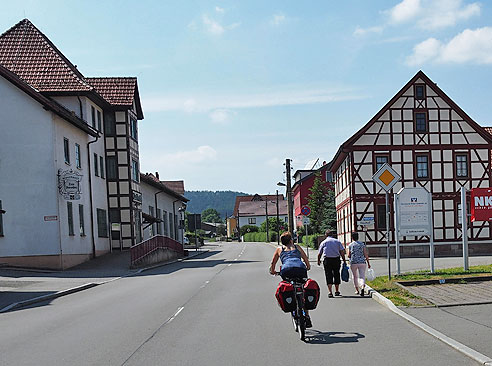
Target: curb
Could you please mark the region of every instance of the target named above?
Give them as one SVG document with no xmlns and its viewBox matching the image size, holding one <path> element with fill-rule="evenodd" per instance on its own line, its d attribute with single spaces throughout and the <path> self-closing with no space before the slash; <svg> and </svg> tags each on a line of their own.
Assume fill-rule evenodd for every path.
<svg viewBox="0 0 492 366">
<path fill-rule="evenodd" d="M 397 307 L 388 299 L 367 285 L 366 285 L 372 298 L 379 303 L 414 325 L 434 337 L 461 353 L 481 364 L 485 366 L 492 366 L 492 359 L 445 335 L 434 329 L 417 319 L 406 313 Z"/>
<path fill-rule="evenodd" d="M 0 313 L 5 313 L 9 311 L 30 305 L 35 303 L 42 302 L 54 299 L 64 296 L 82 291 L 117 280 L 123 278 L 133 276 L 148 270 L 171 264 L 183 261 L 187 259 L 195 257 L 204 253 L 208 252 L 210 250 L 204 250 L 189 256 L 185 259 L 183 258 L 149 267 L 143 268 L 137 271 L 99 283 L 89 283 L 79 286 L 56 292 L 52 294 L 45 295 L 22 301 L 13 303 L 1 309 L 0 308 Z"/>
<path fill-rule="evenodd" d="M 26 300 L 18 302 L 13 303 L 1 309 L 0 308 L 0 313 L 4 313 L 14 309 L 30 305 L 39 302 L 50 300 L 85 290 L 102 284 L 104 283 L 88 283 L 83 285 L 65 290 L 59 291 L 55 293 L 41 296 Z"/>
</svg>

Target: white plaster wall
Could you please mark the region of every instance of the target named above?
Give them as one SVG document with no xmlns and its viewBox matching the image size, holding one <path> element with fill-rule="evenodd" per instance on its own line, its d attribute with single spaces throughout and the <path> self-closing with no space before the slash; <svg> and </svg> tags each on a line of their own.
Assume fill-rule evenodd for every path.
<svg viewBox="0 0 492 366">
<path fill-rule="evenodd" d="M 87 155 L 87 144 L 89 137 L 85 132 L 70 124 L 58 117 L 54 117 L 55 134 L 53 142 L 55 155 L 54 154 L 55 172 L 57 173 L 59 168 L 64 171 L 71 169 L 82 174 L 81 183 L 81 196 L 79 200 L 72 200 L 74 235 L 69 236 L 67 201 L 61 194 L 57 193 L 59 205 L 59 219 L 62 250 L 63 254 L 92 254 L 92 239 L 90 227 L 90 214 L 89 173 Z M 79 212 L 79 204 L 84 204 L 84 210 L 85 236 L 80 234 L 79 225 L 80 221 Z M 77 169 L 75 161 L 75 143 L 79 144 L 81 148 L 81 168 Z M 65 163 L 64 158 L 64 138 L 68 138 L 69 142 L 70 156 L 70 164 Z M 95 235 L 97 239 L 97 229 Z M 96 221 L 96 215 L 93 220 Z"/>
<path fill-rule="evenodd" d="M 7 213 L 3 215 L 4 237 L 0 237 L 0 256 L 46 255 L 59 253 L 59 221 L 44 221 L 44 216 L 58 216 L 57 193 L 57 181 L 54 163 L 53 126 L 51 113 L 43 109 L 43 106 L 0 76 L 0 107 L 2 111 L 0 118 L 0 127 L 2 132 L 0 136 L 0 196 L 3 208 Z"/>
<path fill-rule="evenodd" d="M 157 208 L 161 209 L 161 214 L 166 213 L 166 221 L 161 223 L 162 231 L 162 236 L 167 231 L 167 236 L 171 237 L 169 225 L 169 213 L 172 213 L 178 216 L 177 220 L 177 226 L 179 226 L 179 221 L 182 217 L 178 209 L 183 204 L 180 200 L 176 202 L 176 198 L 164 192 L 157 194 Z M 142 181 L 141 180 L 140 187 L 142 194 L 142 211 L 149 214 L 149 206 L 154 207 L 154 216 L 156 215 L 155 200 L 155 193 L 160 191 L 157 189 Z M 184 229 L 177 229 L 178 237 L 177 241 L 182 242 L 184 234 Z M 143 238 L 145 240 L 150 238 L 150 227 L 143 231 Z M 163 229 L 165 222 L 167 224 L 167 230 Z M 175 200 L 174 207 L 174 213 L 173 210 L 173 203 Z"/>
<path fill-rule="evenodd" d="M 245 225 L 253 225 L 259 227 L 260 227 L 262 223 L 266 221 L 266 216 L 262 215 L 264 216 L 240 216 L 239 222 L 240 226 L 241 227 Z M 288 217 L 287 215 L 279 215 L 279 220 L 287 223 Z M 256 218 L 256 224 L 249 224 L 249 218 Z M 274 217 L 276 217 L 276 215 L 272 216 L 269 215 L 269 218 Z"/>
</svg>

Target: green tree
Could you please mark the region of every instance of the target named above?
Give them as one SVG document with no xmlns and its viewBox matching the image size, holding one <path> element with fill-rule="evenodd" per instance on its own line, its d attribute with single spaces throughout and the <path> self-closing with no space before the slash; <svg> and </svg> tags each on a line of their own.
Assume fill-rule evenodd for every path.
<svg viewBox="0 0 492 366">
<path fill-rule="evenodd" d="M 321 173 L 319 172 L 315 174 L 315 178 L 308 197 L 308 204 L 311 210 L 310 219 L 310 224 L 309 226 L 310 232 L 319 234 L 328 228 L 336 232 L 336 212 L 335 207 L 334 192 L 328 189 L 321 177 Z"/>
<path fill-rule="evenodd" d="M 209 208 L 204 210 L 201 214 L 201 222 L 217 223 L 221 223 L 222 221 L 220 215 L 218 211 L 212 208 Z"/>
<path fill-rule="evenodd" d="M 257 226 L 253 225 L 244 225 L 240 228 L 241 234 L 242 235 L 244 235 L 249 232 L 258 232 L 259 230 L 259 228 Z"/>
<path fill-rule="evenodd" d="M 271 232 L 275 232 L 277 229 L 277 218 L 275 217 L 269 217 L 268 220 L 268 230 Z M 280 218 L 278 222 L 279 226 L 279 231 L 282 232 L 286 230 L 287 230 L 287 224 L 282 220 Z M 260 226 L 259 231 L 262 232 L 266 232 L 266 221 L 264 221 Z"/>
</svg>

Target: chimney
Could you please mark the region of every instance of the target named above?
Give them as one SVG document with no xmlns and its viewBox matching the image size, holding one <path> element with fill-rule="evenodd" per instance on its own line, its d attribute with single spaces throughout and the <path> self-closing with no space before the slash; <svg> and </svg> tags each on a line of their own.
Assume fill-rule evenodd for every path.
<svg viewBox="0 0 492 366">
<path fill-rule="evenodd" d="M 156 177 L 159 181 L 159 174 L 156 170 L 155 175 Z"/>
</svg>

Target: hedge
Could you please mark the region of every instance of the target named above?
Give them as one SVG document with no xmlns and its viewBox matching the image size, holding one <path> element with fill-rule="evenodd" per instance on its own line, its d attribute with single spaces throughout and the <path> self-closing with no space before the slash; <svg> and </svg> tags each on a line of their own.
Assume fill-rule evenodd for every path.
<svg viewBox="0 0 492 366">
<path fill-rule="evenodd" d="M 265 242 L 266 240 L 266 232 L 249 232 L 244 235 L 243 238 L 245 242 Z M 274 232 L 269 232 L 269 238 L 271 242 L 275 242 L 277 239 L 276 233 Z"/>
</svg>

